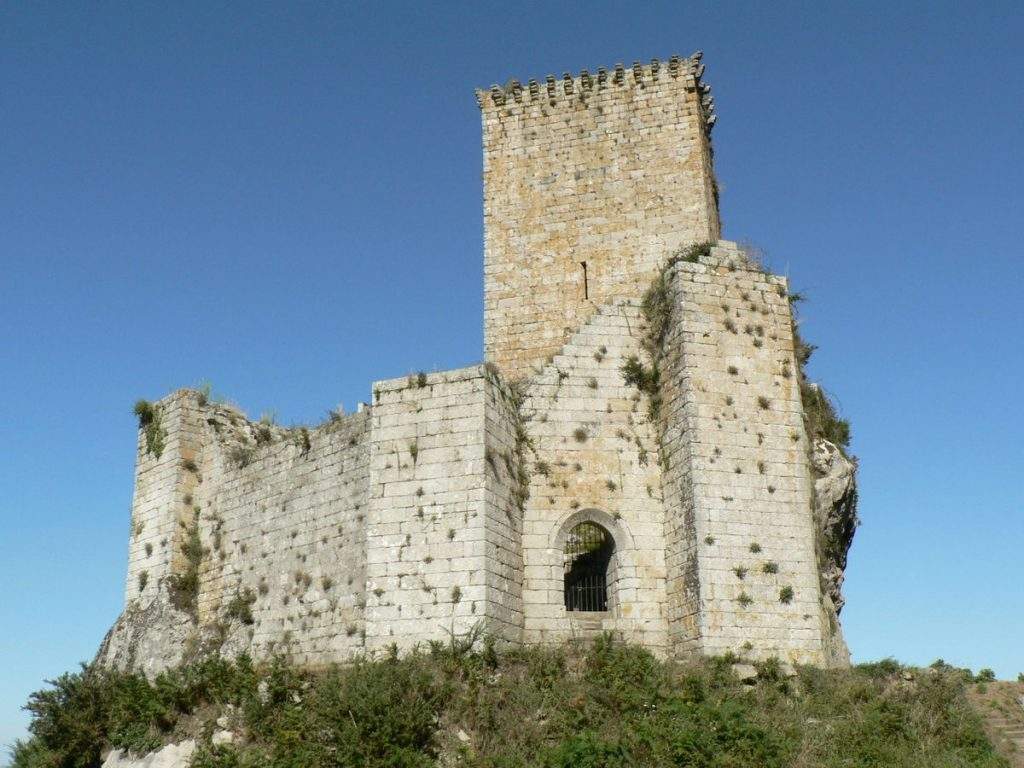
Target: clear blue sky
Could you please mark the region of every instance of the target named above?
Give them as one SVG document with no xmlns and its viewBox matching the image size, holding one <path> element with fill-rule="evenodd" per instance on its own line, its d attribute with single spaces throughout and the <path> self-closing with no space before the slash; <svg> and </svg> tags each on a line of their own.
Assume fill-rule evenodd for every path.
<svg viewBox="0 0 1024 768">
<path fill-rule="evenodd" d="M 121 609 L 136 431 L 131 404 L 204 379 L 251 414 L 274 410 L 282 423 L 319 420 L 330 407 L 368 399 L 372 379 L 468 364 L 481 359 L 482 252 L 480 127 L 473 86 L 703 49 L 720 116 L 714 135 L 726 238 L 754 241 L 810 300 L 803 309 L 805 336 L 820 346 L 810 371 L 836 393 L 854 426 L 854 451 L 861 456 L 861 527 L 851 554 L 843 625 L 857 661 L 887 656 L 922 664 L 938 658 L 1011 677 L 1024 670 L 1024 516 L 1022 243 L 1024 24 L 1019 4 L 998 3 L 761 4 L 611 3 L 592 1 L 575 7 L 518 3 L 437 4 L 3 3 L 0 8 L 0 584 L 0 744 L 19 736 L 27 719 L 18 707 L 42 681 L 89 658 Z"/>
</svg>

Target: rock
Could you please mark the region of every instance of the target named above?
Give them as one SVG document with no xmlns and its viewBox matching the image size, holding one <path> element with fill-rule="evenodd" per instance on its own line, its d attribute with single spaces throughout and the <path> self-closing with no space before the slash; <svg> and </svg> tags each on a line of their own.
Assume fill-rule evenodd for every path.
<svg viewBox="0 0 1024 768">
<path fill-rule="evenodd" d="M 466 744 L 470 742 L 471 738 L 464 730 L 460 728 L 456 732 L 456 737 L 461 743 Z"/>
<path fill-rule="evenodd" d="M 214 746 L 233 743 L 235 738 L 234 734 L 230 731 L 226 730 L 217 730 L 212 735 L 211 742 Z"/>
<path fill-rule="evenodd" d="M 103 763 L 101 768 L 188 768 L 196 745 L 195 740 L 187 740 L 178 744 L 171 744 L 140 757 L 134 757 L 130 753 L 119 750 L 112 750 Z"/>
<path fill-rule="evenodd" d="M 817 439 L 810 457 L 814 474 L 815 516 L 818 521 L 823 547 L 822 576 L 838 615 L 845 601 L 841 593 L 848 552 L 859 520 L 856 513 L 857 498 L 856 477 L 856 464 L 844 455 L 836 445 L 823 439 Z"/>
<path fill-rule="evenodd" d="M 752 664 L 740 663 L 733 663 L 732 670 L 739 680 L 745 683 L 751 684 L 756 681 L 758 674 L 756 667 Z"/>
<path fill-rule="evenodd" d="M 817 528 L 819 564 L 823 606 L 826 623 L 823 629 L 827 654 L 834 665 L 845 666 L 849 665 L 849 652 L 841 633 L 838 617 L 845 601 L 842 595 L 842 587 L 848 552 L 859 520 L 857 514 L 856 461 L 848 457 L 833 443 L 820 438 L 814 441 L 810 459 L 814 482 L 814 500 L 813 513 Z"/>
<path fill-rule="evenodd" d="M 196 624 L 191 614 L 174 606 L 165 585 L 161 584 L 155 598 L 145 606 L 134 601 L 124 610 L 103 640 L 94 661 L 97 665 L 113 669 L 138 671 L 150 678 L 167 669 L 180 665 L 184 659 L 187 642 L 196 633 Z"/>
</svg>

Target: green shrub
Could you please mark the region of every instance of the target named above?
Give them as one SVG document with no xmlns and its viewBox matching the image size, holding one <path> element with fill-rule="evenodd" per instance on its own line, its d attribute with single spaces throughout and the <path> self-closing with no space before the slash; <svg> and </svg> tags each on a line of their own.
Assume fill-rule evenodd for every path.
<svg viewBox="0 0 1024 768">
<path fill-rule="evenodd" d="M 569 737 L 548 752 L 541 764 L 547 768 L 625 768 L 635 764 L 624 747 L 619 743 L 607 741 L 593 732 L 588 731 L 579 735 Z"/>
<path fill-rule="evenodd" d="M 621 369 L 625 384 L 629 386 L 635 386 L 649 398 L 648 409 L 649 415 L 652 421 L 658 420 L 662 400 L 660 392 L 660 371 L 656 361 L 649 367 L 644 365 L 637 356 L 629 356 Z"/>
<path fill-rule="evenodd" d="M 231 601 L 227 604 L 226 615 L 230 618 L 239 621 L 244 624 L 251 625 L 255 622 L 251 610 L 252 605 L 256 602 L 256 595 L 251 589 L 245 588 L 235 594 Z"/>
<path fill-rule="evenodd" d="M 596 767 L 815 768 L 1003 768 L 965 697 L 962 671 L 943 664 L 921 674 L 890 659 L 841 671 L 799 666 L 797 683 L 792 685 L 775 659 L 759 663 L 755 683 L 744 686 L 733 673 L 734 654 L 685 664 L 656 660 L 649 652 L 605 634 L 588 646 L 521 648 L 499 654 L 480 629 L 400 659 L 396 652 L 376 661 L 360 659 L 347 666 L 307 671 L 278 658 L 258 668 L 245 656 L 232 663 L 218 658 L 184 666 L 147 681 L 143 676 L 88 668 L 61 677 L 30 698 L 30 740 L 13 745 L 13 768 L 98 768 L 101 754 L 114 747 L 143 752 L 180 739 L 184 726 L 208 734 L 229 705 L 241 744 L 215 746 L 201 738 L 191 768 L 329 768 L 433 768 L 442 750 L 452 752 L 447 763 L 474 768 Z M 460 729 L 470 736 L 467 746 L 453 738 Z"/>
<path fill-rule="evenodd" d="M 146 443 L 146 451 L 157 458 L 161 457 L 165 446 L 166 432 L 162 426 L 160 407 L 140 398 L 135 404 L 133 410 L 138 419 L 139 428 L 143 430 Z"/>
<path fill-rule="evenodd" d="M 195 613 L 199 589 L 199 572 L 202 561 L 207 552 L 201 541 L 199 530 L 199 515 L 197 510 L 192 521 L 185 529 L 181 549 L 186 561 L 186 566 L 184 571 L 172 574 L 168 580 L 170 600 L 177 609 Z"/>
</svg>

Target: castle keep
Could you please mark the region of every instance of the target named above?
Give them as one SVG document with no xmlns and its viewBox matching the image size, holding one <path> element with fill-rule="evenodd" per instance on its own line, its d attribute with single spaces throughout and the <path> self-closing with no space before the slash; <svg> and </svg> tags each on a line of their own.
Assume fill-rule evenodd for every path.
<svg viewBox="0 0 1024 768">
<path fill-rule="evenodd" d="M 484 136 L 485 364 L 375 382 L 369 404 L 318 426 L 287 428 L 256 421 L 193 390 L 180 390 L 153 404 L 142 403 L 124 611 L 100 648 L 103 663 L 155 672 L 199 652 L 289 654 L 301 663 L 319 664 L 483 630 L 508 644 L 553 642 L 612 631 L 665 655 L 736 653 L 749 658 L 829 665 L 849 663 L 838 622 L 842 573 L 855 522 L 854 464 L 808 426 L 788 287 L 733 243 L 722 241 L 710 141 L 715 115 L 698 55 L 494 87 L 478 93 Z"/>
</svg>

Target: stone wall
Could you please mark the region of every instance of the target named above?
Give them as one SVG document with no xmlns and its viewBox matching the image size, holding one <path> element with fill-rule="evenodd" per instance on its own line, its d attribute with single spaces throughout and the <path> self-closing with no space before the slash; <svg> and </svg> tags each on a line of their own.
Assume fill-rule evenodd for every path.
<svg viewBox="0 0 1024 768">
<path fill-rule="evenodd" d="M 375 383 L 370 460 L 371 493 L 367 535 L 367 648 L 374 651 L 394 644 L 403 650 L 425 641 L 443 639 L 450 633 L 466 636 L 480 621 L 506 640 L 518 640 L 521 610 L 518 577 L 520 513 L 510 505 L 517 466 L 514 451 L 513 417 L 507 390 L 481 366 Z"/>
<path fill-rule="evenodd" d="M 173 563 L 178 559 L 180 523 L 191 511 L 183 502 L 193 481 L 183 469 L 182 462 L 195 454 L 199 427 L 195 409 L 191 406 L 193 394 L 182 389 L 155 406 L 156 429 L 163 446 L 158 455 L 149 449 L 144 429 L 140 429 L 137 438 L 137 456 L 129 536 L 128 568 L 125 589 L 125 603 L 136 602 L 146 606 L 156 598 L 160 584 L 170 576 Z"/>
<path fill-rule="evenodd" d="M 505 643 L 558 641 L 611 629 L 660 653 L 736 653 L 793 662 L 846 663 L 837 618 L 845 556 L 856 524 L 854 466 L 841 455 L 815 468 L 816 504 L 793 347 L 792 320 L 785 280 L 765 273 L 733 244 L 719 241 L 707 256 L 674 263 L 665 275 L 667 332 L 653 345 L 642 297 L 674 251 L 718 236 L 719 220 L 709 138 L 713 106 L 697 56 L 508 86 L 478 93 L 484 130 L 485 365 L 376 382 L 371 408 L 315 427 L 282 429 L 183 389 L 156 404 L 160 447 L 139 436 L 125 611 L 104 642 L 101 658 L 112 664 L 156 671 L 188 657 L 188 645 L 262 657 L 285 651 L 301 663 L 323 663 L 465 635 L 482 627 Z M 563 594 L 568 530 L 583 520 L 600 524 L 614 539 L 606 612 L 567 611 Z M 650 366 L 652 350 L 661 366 L 660 386 L 642 391 L 624 381 L 623 366 L 634 355 Z"/>
<path fill-rule="evenodd" d="M 695 58 L 564 78 L 522 87 L 516 83 L 477 94 L 482 111 L 484 153 L 485 301 L 485 356 L 515 381 L 558 350 L 598 307 L 614 299 L 639 296 L 668 254 L 679 246 L 717 238 L 719 225 L 709 140 L 711 101 L 699 78 L 703 68 Z"/>
<path fill-rule="evenodd" d="M 145 453 L 145 437 L 141 438 L 133 517 L 142 533 L 132 541 L 126 603 L 156 599 L 158 589 L 173 593 L 173 578 L 181 578 L 191 566 L 183 550 L 193 527 L 204 550 L 198 565 L 198 587 L 193 610 L 199 628 L 231 648 L 246 649 L 258 657 L 285 650 L 304 663 L 347 657 L 362 644 L 365 573 L 365 511 L 368 489 L 367 413 L 336 418 L 314 429 L 289 429 L 249 421 L 236 408 L 204 402 L 201 394 L 183 389 L 157 404 L 167 436 L 167 447 L 159 461 Z M 133 592 L 142 572 L 148 573 L 146 589 L 141 596 Z"/>
<path fill-rule="evenodd" d="M 523 411 L 532 448 L 534 464 L 524 524 L 524 639 L 528 642 L 557 641 L 605 630 L 617 631 L 660 652 L 666 650 L 664 534 L 664 513 L 656 436 L 647 417 L 647 410 L 636 390 L 625 385 L 621 369 L 628 356 L 638 354 L 643 323 L 636 302 L 621 301 L 602 306 L 528 386 Z M 613 535 L 616 547 L 609 578 L 609 611 L 603 615 L 588 615 L 566 610 L 563 591 L 565 534 L 583 519 L 599 523 Z"/>
<path fill-rule="evenodd" d="M 349 656 L 362 645 L 365 586 L 365 519 L 368 491 L 368 413 L 336 418 L 317 428 L 289 430 L 248 422 L 229 409 L 215 406 L 204 409 L 204 443 L 194 500 L 200 511 L 200 529 L 208 554 L 200 571 L 199 621 L 231 620 L 233 614 L 249 612 L 253 619 L 229 623 L 235 635 L 228 640 L 260 657 L 285 649 L 301 662 L 319 663 Z"/>
<path fill-rule="evenodd" d="M 745 652 L 754 659 L 776 656 L 791 662 L 823 664 L 822 607 L 815 550 L 808 450 L 793 350 L 792 321 L 785 279 L 762 272 L 734 244 L 722 242 L 698 263 L 677 263 L 667 274 L 674 304 L 669 333 L 664 343 L 667 423 L 665 446 L 676 498 L 684 499 L 682 531 L 673 537 L 670 576 L 680 610 L 672 618 L 682 624 L 676 634 L 684 645 L 693 637 L 702 653 Z"/>
</svg>

